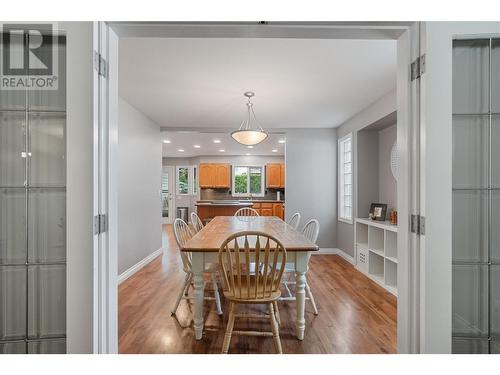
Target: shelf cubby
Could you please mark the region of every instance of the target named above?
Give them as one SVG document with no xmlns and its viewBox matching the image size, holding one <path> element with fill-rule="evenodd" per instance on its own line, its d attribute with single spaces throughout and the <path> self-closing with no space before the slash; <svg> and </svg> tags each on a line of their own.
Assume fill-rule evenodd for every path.
<svg viewBox="0 0 500 375">
<path fill-rule="evenodd" d="M 397 226 L 384 222 L 370 220 L 362 218 L 357 218 L 355 224 L 355 241 L 357 269 L 372 279 L 391 293 L 397 295 L 397 274 L 398 260 L 397 237 Z"/>
</svg>

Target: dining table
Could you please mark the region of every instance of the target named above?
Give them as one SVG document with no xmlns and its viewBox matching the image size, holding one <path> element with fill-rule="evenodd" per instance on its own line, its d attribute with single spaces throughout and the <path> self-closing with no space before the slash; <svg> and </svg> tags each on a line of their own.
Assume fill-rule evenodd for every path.
<svg viewBox="0 0 500 375">
<path fill-rule="evenodd" d="M 194 323 L 195 337 L 198 341 L 202 338 L 203 330 L 204 274 L 205 267 L 209 263 L 217 263 L 220 246 L 231 235 L 245 231 L 261 231 L 278 239 L 286 249 L 287 259 L 287 269 L 294 269 L 296 284 L 296 335 L 299 340 L 303 340 L 305 331 L 305 299 L 306 273 L 308 269 L 308 263 L 311 253 L 319 250 L 318 246 L 305 237 L 302 233 L 278 217 L 270 216 L 217 216 L 185 243 L 181 251 L 192 253 L 192 266 L 194 290 Z"/>
</svg>

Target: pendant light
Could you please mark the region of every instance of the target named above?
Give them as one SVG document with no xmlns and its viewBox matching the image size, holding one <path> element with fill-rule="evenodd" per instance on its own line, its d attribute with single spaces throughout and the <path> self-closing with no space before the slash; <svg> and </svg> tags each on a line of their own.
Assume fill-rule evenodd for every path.
<svg viewBox="0 0 500 375">
<path fill-rule="evenodd" d="M 239 143 L 247 146 L 251 145 L 255 145 L 260 143 L 266 139 L 268 135 L 263 129 L 258 122 L 255 115 L 253 108 L 253 103 L 251 102 L 251 98 L 256 95 L 252 92 L 245 92 L 244 96 L 248 98 L 248 100 L 246 104 L 247 108 L 248 115 L 247 119 L 242 122 L 238 130 L 232 132 L 230 136 Z M 254 126 L 252 129 L 252 124 Z"/>
</svg>

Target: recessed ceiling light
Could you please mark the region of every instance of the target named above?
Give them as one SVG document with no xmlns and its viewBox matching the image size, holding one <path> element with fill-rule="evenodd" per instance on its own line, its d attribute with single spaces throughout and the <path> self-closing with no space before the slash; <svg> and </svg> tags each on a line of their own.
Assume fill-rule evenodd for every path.
<svg viewBox="0 0 500 375">
<path fill-rule="evenodd" d="M 251 145 L 250 145 L 246 147 L 249 149 L 253 149 L 255 147 Z"/>
<path fill-rule="evenodd" d="M 277 149 L 273 149 L 272 152 L 275 153 L 279 151 Z"/>
<path fill-rule="evenodd" d="M 164 138 L 163 143 L 168 144 L 172 143 L 171 142 L 170 140 L 166 139 L 165 140 Z"/>
<path fill-rule="evenodd" d="M 179 152 L 184 152 L 186 150 L 182 149 L 178 149 Z"/>
<path fill-rule="evenodd" d="M 282 144 L 286 143 L 286 140 L 284 139 L 280 139 L 279 138 L 278 143 Z"/>
<path fill-rule="evenodd" d="M 202 147 L 199 145 L 194 145 L 193 147 L 198 149 Z"/>
<path fill-rule="evenodd" d="M 225 152 L 225 149 L 219 149 L 219 152 Z"/>
<path fill-rule="evenodd" d="M 213 142 L 214 143 L 218 144 L 222 142 L 221 141 L 220 139 L 214 139 Z"/>
<path fill-rule="evenodd" d="M 246 156 L 250 156 L 252 154 L 250 153 L 246 153 Z"/>
</svg>

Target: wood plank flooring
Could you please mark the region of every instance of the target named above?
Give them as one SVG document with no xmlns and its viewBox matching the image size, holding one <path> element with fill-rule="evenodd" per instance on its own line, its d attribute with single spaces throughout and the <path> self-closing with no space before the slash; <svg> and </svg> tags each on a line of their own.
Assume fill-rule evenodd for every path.
<svg viewBox="0 0 500 375">
<path fill-rule="evenodd" d="M 336 255 L 312 255 L 310 262 L 310 268 L 307 276 L 319 309 L 319 315 L 314 317 L 310 303 L 306 300 L 306 326 L 305 339 L 300 341 L 295 338 L 295 301 L 279 302 L 281 319 L 280 334 L 284 353 L 396 353 L 397 308 L 396 298 L 355 269 L 352 265 Z M 179 251 L 176 245 L 171 226 L 163 226 L 164 255 L 156 259 L 119 286 L 119 353 L 220 353 L 222 346 L 227 317 L 228 304 L 223 302 L 224 317 L 220 318 L 215 312 L 214 301 L 205 301 L 205 327 L 202 340 L 195 341 L 192 319 L 193 310 L 192 301 L 182 300 L 176 315 L 171 317 L 170 311 L 184 279 Z M 276 353 L 272 338 L 261 337 L 233 336 L 228 353 Z M 270 330 L 268 320 L 238 319 L 234 329 Z M 253 307 L 253 312 L 264 311 L 264 307 Z M 206 293 L 212 293 L 208 283 Z"/>
</svg>

